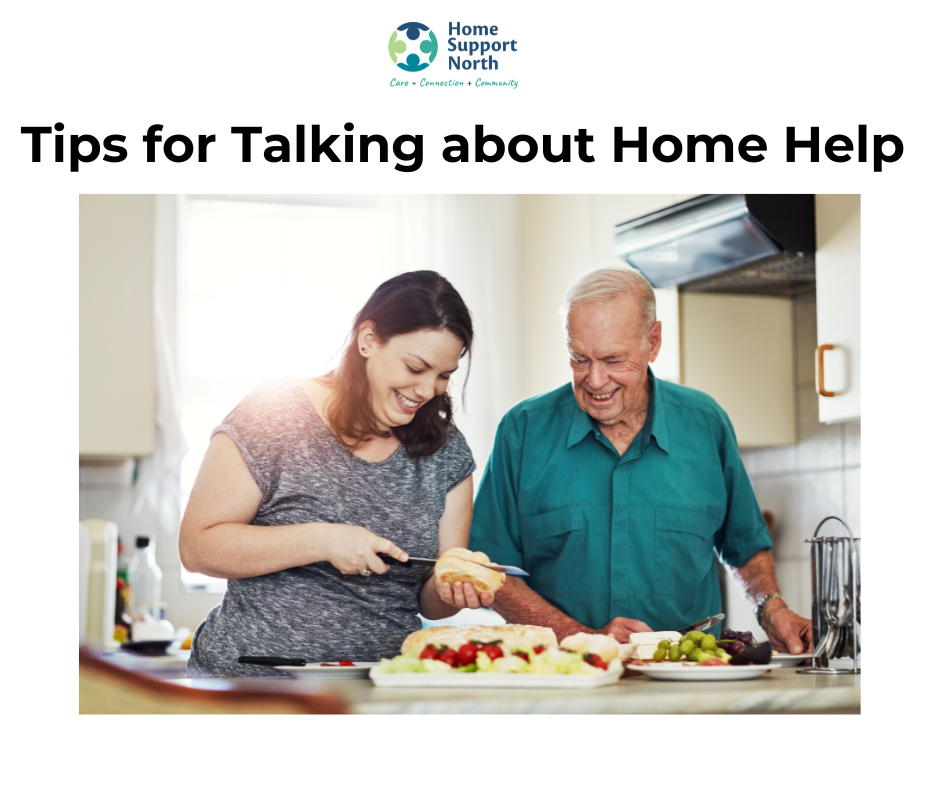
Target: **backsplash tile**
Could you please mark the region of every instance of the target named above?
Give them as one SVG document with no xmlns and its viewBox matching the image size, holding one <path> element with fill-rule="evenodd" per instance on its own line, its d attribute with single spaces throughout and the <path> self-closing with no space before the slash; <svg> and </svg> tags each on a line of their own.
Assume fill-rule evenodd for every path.
<svg viewBox="0 0 940 788">
<path fill-rule="evenodd" d="M 802 540 L 811 537 L 819 522 L 826 516 L 835 515 L 844 519 L 857 536 L 861 536 L 861 420 L 829 425 L 819 423 L 818 399 L 815 389 L 816 304 L 814 298 L 796 299 L 794 306 L 798 442 L 796 446 L 742 451 L 742 458 L 762 509 L 772 511 L 778 520 L 773 538 L 778 584 L 790 607 L 802 616 L 810 618 L 812 603 L 812 574 L 809 546 Z M 744 622 L 756 623 L 737 593 L 731 588 L 727 601 L 728 613 L 737 629 Z M 825 534 L 836 534 L 841 529 L 836 524 L 824 526 Z"/>
</svg>

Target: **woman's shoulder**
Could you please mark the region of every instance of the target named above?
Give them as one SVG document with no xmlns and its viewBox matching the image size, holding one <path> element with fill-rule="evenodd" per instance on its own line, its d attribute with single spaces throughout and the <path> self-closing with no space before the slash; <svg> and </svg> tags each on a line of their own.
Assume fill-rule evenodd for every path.
<svg viewBox="0 0 940 788">
<path fill-rule="evenodd" d="M 243 398 L 224 419 L 223 424 L 239 423 L 245 426 L 255 424 L 273 426 L 281 422 L 292 422 L 309 418 L 312 404 L 297 380 L 289 377 L 281 377 L 259 385 Z"/>
<path fill-rule="evenodd" d="M 452 426 L 442 447 L 436 452 L 426 457 L 421 458 L 417 461 L 435 466 L 436 472 L 445 479 L 447 489 L 450 489 L 473 472 L 476 466 L 471 449 L 464 435 L 456 426 Z"/>
</svg>

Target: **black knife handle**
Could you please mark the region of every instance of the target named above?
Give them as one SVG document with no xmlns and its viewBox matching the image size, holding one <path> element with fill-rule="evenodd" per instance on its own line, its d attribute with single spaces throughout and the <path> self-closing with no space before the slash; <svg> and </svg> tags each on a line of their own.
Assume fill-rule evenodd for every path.
<svg viewBox="0 0 940 788">
<path fill-rule="evenodd" d="M 437 560 L 414 558 L 409 558 L 408 561 L 402 562 L 391 556 L 380 553 L 378 555 L 383 562 L 391 566 L 397 566 L 410 567 L 416 565 L 424 565 L 433 566 Z"/>
<path fill-rule="evenodd" d="M 238 662 L 244 664 L 252 664 L 276 667 L 277 666 L 290 666 L 301 667 L 307 664 L 305 660 L 300 658 L 293 658 L 270 656 L 239 656 Z"/>
</svg>

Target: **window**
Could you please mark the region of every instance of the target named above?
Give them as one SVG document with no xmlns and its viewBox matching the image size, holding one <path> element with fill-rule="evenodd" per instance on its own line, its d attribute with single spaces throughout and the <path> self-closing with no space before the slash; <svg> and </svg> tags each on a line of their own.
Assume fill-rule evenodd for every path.
<svg viewBox="0 0 940 788">
<path fill-rule="evenodd" d="M 182 425 L 189 449 L 180 469 L 184 508 L 214 427 L 256 385 L 279 376 L 310 377 L 329 371 L 338 359 L 355 314 L 378 283 L 399 272 L 401 257 L 389 249 L 394 240 L 393 204 L 390 198 L 316 198 L 316 205 L 295 197 L 280 198 L 192 197 L 186 200 L 178 299 Z M 224 589 L 224 582 L 182 570 L 184 588 Z"/>
</svg>

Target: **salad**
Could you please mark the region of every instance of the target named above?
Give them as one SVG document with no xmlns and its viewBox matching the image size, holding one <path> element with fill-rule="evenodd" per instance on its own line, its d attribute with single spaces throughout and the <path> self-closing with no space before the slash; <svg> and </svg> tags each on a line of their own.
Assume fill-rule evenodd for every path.
<svg viewBox="0 0 940 788">
<path fill-rule="evenodd" d="M 467 643 L 457 649 L 429 646 L 419 655 L 410 653 L 383 660 L 372 670 L 381 674 L 404 673 L 440 673 L 463 672 L 584 675 L 591 676 L 602 674 L 609 670 L 622 670 L 619 658 L 608 663 L 591 653 L 577 653 L 553 647 L 547 648 L 540 646 L 516 649 L 507 655 L 497 643 L 485 644 Z"/>
</svg>

